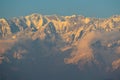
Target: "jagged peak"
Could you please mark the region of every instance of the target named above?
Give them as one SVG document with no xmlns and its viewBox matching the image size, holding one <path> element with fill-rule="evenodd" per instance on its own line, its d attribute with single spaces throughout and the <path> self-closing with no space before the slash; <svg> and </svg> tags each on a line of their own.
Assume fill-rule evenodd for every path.
<svg viewBox="0 0 120 80">
<path fill-rule="evenodd" d="M 111 18 L 120 17 L 120 15 L 114 15 L 112 16 L 111 17 Z"/>
<path fill-rule="evenodd" d="M 1 22 L 6 22 L 6 19 L 5 18 L 1 18 L 0 21 Z"/>
<path fill-rule="evenodd" d="M 9 26 L 9 23 L 8 25 L 7 19 L 3 18 L 2 19 L 1 17 L 0 22 L 1 27 L 2 25 L 7 26 Z"/>
<path fill-rule="evenodd" d="M 32 14 L 27 16 L 34 17 L 38 17 L 39 15 L 39 17 L 44 15 L 36 13 L 35 13 Z"/>
</svg>

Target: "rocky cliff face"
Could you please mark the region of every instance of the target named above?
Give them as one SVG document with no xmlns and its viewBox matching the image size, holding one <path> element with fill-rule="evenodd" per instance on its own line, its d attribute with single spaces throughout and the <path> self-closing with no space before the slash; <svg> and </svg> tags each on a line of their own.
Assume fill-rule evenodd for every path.
<svg viewBox="0 0 120 80">
<path fill-rule="evenodd" d="M 28 60 L 35 63 L 40 63 L 39 61 L 40 59 L 53 58 L 52 62 L 56 61 L 54 62 L 57 64 L 63 64 L 62 61 L 66 64 L 74 64 L 79 66 L 80 70 L 88 69 L 93 70 L 99 70 L 100 73 L 102 73 L 101 70 L 105 70 L 102 72 L 111 72 L 116 71 L 120 69 L 120 20 L 120 16 L 113 16 L 109 18 L 103 19 L 95 18 L 91 18 L 77 15 L 67 16 L 60 16 L 54 15 L 48 16 L 37 14 L 33 14 L 28 16 L 16 18 L 8 19 L 0 19 L 0 63 L 2 64 L 6 62 L 11 63 L 13 63 L 17 61 L 18 63 L 22 61 L 24 63 Z M 120 72 L 116 72 L 116 73 L 120 73 Z"/>
</svg>

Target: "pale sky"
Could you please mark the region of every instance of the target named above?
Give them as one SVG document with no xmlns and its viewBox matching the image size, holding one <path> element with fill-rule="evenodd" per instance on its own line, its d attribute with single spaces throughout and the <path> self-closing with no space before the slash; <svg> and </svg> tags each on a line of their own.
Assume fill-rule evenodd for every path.
<svg viewBox="0 0 120 80">
<path fill-rule="evenodd" d="M 0 0 L 0 18 L 4 18 L 2 17 L 9 18 L 23 16 L 28 15 L 33 13 L 37 13 L 45 15 L 50 15 L 54 14 L 61 15 L 71 15 L 76 14 L 85 16 L 90 17 L 98 17 L 102 18 L 109 17 L 113 15 L 119 15 L 120 13 L 120 0 Z"/>
</svg>

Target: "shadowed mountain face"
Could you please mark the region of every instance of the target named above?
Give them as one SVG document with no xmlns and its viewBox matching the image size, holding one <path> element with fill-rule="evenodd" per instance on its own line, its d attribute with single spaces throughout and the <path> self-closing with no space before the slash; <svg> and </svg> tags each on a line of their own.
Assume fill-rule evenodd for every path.
<svg viewBox="0 0 120 80">
<path fill-rule="evenodd" d="M 9 19 L 0 19 L 0 80 L 91 80 L 119 80 L 120 78 L 120 34 L 120 16 L 113 16 L 109 18 L 105 19 L 89 18 L 82 16 L 77 15 L 69 16 L 58 16 L 56 15 L 46 16 L 38 14 L 33 14 L 28 16 L 22 17 Z"/>
</svg>

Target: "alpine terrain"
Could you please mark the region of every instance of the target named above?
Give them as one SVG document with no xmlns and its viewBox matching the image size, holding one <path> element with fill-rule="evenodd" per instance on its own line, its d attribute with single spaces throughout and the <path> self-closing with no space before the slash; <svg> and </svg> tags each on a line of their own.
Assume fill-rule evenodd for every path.
<svg viewBox="0 0 120 80">
<path fill-rule="evenodd" d="M 1 18 L 0 21 L 0 80 L 120 80 L 120 16 L 118 15 L 113 16 L 108 18 L 92 18 L 79 15 L 65 16 L 51 15 L 31 14 L 31 15 L 20 17 L 16 17 L 9 19 Z"/>
</svg>

